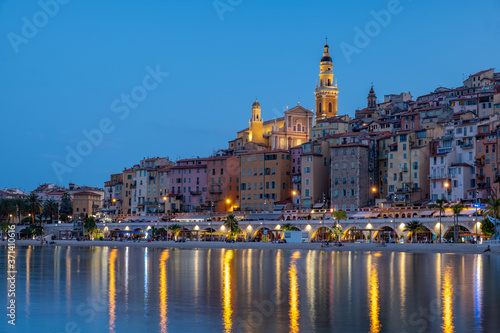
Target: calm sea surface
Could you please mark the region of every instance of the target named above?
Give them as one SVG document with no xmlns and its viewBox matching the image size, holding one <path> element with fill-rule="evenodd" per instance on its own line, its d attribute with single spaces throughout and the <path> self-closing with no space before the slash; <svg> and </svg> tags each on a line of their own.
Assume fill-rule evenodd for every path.
<svg viewBox="0 0 500 333">
<path fill-rule="evenodd" d="M 386 252 L 327 252 L 304 250 L 258 250 L 119 248 L 98 247 L 90 248 L 66 247 L 17 247 L 16 328 L 7 325 L 6 247 L 0 247 L 1 276 L 4 286 L 0 290 L 3 309 L 0 332 L 268 332 L 500 332 L 500 256 L 390 253 Z"/>
</svg>

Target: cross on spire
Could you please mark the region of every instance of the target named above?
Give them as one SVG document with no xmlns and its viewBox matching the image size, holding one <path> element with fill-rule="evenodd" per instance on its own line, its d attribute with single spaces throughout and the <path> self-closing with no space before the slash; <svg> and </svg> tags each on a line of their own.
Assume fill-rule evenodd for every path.
<svg viewBox="0 0 500 333">
<path fill-rule="evenodd" d="M 327 45 L 328 39 L 327 35 L 325 38 L 326 42 Z"/>
</svg>

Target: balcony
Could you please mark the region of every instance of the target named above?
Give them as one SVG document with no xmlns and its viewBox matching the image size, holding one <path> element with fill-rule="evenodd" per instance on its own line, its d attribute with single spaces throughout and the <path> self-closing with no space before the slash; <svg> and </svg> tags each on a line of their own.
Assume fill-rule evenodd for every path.
<svg viewBox="0 0 500 333">
<path fill-rule="evenodd" d="M 209 192 L 211 194 L 222 194 L 222 190 L 217 188 L 215 189 L 210 189 Z"/>
<path fill-rule="evenodd" d="M 462 149 L 470 149 L 474 148 L 474 146 L 471 142 L 470 144 L 461 144 L 460 147 Z"/>
<path fill-rule="evenodd" d="M 439 175 L 430 175 L 429 174 L 428 179 L 433 180 L 444 179 L 448 179 L 449 177 L 448 175 L 444 174 L 439 174 L 441 175 L 437 174 Z"/>
<path fill-rule="evenodd" d="M 475 166 L 484 166 L 485 164 L 483 159 L 478 159 L 480 160 L 476 160 L 474 163 Z"/>
<path fill-rule="evenodd" d="M 485 178 L 485 175 L 481 173 L 480 174 L 476 174 L 476 177 L 477 179 L 481 179 Z"/>
<path fill-rule="evenodd" d="M 192 190 L 191 192 L 190 190 L 190 194 L 194 196 L 199 195 L 203 194 L 202 193 L 201 191 L 197 190 Z"/>
</svg>

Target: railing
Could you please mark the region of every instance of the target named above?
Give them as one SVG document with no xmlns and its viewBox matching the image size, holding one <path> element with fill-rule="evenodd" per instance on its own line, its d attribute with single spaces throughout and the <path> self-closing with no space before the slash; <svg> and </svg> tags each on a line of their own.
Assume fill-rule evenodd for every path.
<svg viewBox="0 0 500 333">
<path fill-rule="evenodd" d="M 440 175 L 430 175 L 429 174 L 428 179 L 445 179 L 449 178 L 449 175 L 442 174 Z"/>
<path fill-rule="evenodd" d="M 475 146 L 471 143 L 469 144 L 462 144 L 461 143 L 460 148 L 465 149 L 473 148 Z"/>
<path fill-rule="evenodd" d="M 203 193 L 200 191 L 193 190 L 195 191 L 190 191 L 191 195 L 200 195 Z"/>
</svg>

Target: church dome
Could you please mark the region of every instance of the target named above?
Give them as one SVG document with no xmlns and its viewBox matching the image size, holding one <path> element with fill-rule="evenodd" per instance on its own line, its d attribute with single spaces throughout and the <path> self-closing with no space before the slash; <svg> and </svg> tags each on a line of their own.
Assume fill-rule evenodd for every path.
<svg viewBox="0 0 500 333">
<path fill-rule="evenodd" d="M 253 102 L 252 107 L 260 107 L 260 105 L 258 101 L 257 102 L 257 98 L 254 103 Z"/>
</svg>

